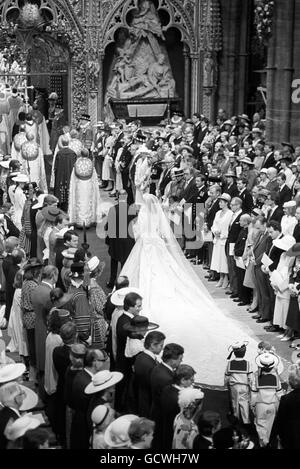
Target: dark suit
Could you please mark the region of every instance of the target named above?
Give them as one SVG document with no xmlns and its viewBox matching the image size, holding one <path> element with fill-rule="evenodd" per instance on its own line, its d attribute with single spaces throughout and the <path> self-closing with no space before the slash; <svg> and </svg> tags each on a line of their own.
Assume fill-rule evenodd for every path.
<svg viewBox="0 0 300 469">
<path fill-rule="evenodd" d="M 239 193 L 239 191 L 236 184 L 234 183 L 230 185 L 230 186 L 226 184 L 224 187 L 224 192 L 229 194 L 231 197 L 231 199 L 235 197 L 238 197 Z"/>
<path fill-rule="evenodd" d="M 71 397 L 74 413 L 72 421 L 70 439 L 70 449 L 89 449 L 89 434 L 87 414 L 91 396 L 85 393 L 84 391 L 86 387 L 91 381 L 91 375 L 86 370 L 82 370 L 75 377 L 72 386 Z"/>
<path fill-rule="evenodd" d="M 108 215 L 108 220 L 105 228 L 107 232 L 107 236 L 105 241 L 108 246 L 108 253 L 111 259 L 110 283 L 114 284 L 116 280 L 118 272 L 118 262 L 123 267 L 135 243 L 132 230 L 130 233 L 129 228 L 136 215 L 129 214 L 129 206 L 126 201 L 123 201 L 118 204 L 110 208 Z"/>
<path fill-rule="evenodd" d="M 267 169 L 271 167 L 275 167 L 276 161 L 274 157 L 274 152 L 271 152 L 266 155 L 261 169 Z"/>
<path fill-rule="evenodd" d="M 244 281 L 245 273 L 245 269 L 240 268 L 236 266 L 237 280 L 237 293 L 241 301 L 247 304 L 250 302 L 251 294 L 251 290 L 243 285 Z M 238 237 L 235 244 L 234 253 L 235 257 L 242 257 L 244 252 L 245 247 L 248 235 L 248 228 L 246 227 L 240 230 Z"/>
<path fill-rule="evenodd" d="M 280 223 L 283 216 L 283 212 L 282 208 L 278 206 L 271 215 L 271 211 L 270 211 L 268 216 L 267 219 L 268 222 L 272 221 L 276 221 Z"/>
<path fill-rule="evenodd" d="M 277 178 L 274 179 L 268 182 L 267 186 L 265 187 L 268 191 L 273 192 L 278 192 L 279 188 L 279 185 L 277 181 Z"/>
<path fill-rule="evenodd" d="M 69 356 L 70 350 L 70 346 L 65 345 L 57 347 L 53 350 L 53 363 L 58 375 L 57 388 L 55 395 L 55 407 L 53 416 L 55 424 L 55 432 L 59 435 L 61 443 L 65 445 L 65 416 L 66 408 L 64 400 L 64 390 L 66 370 L 70 364 L 70 360 Z"/>
<path fill-rule="evenodd" d="M 240 219 L 242 211 L 235 219 L 229 228 L 228 235 L 225 246 L 225 250 L 227 257 L 229 276 L 230 288 L 233 294 L 238 294 L 238 287 L 237 270 L 235 261 L 233 255 L 229 255 L 230 249 L 230 244 L 235 244 L 238 238 L 239 234 L 242 229 L 240 225 Z"/>
<path fill-rule="evenodd" d="M 298 243 L 300 242 L 300 222 L 298 222 L 294 229 L 293 236 L 295 239 L 297 244 Z"/>
<path fill-rule="evenodd" d="M 285 183 L 282 188 L 280 188 L 278 193 L 279 197 L 279 206 L 282 207 L 284 203 L 290 201 L 292 198 L 292 192 L 290 188 L 289 188 Z"/>
<path fill-rule="evenodd" d="M 205 137 L 209 131 L 208 127 L 204 127 L 206 128 L 201 128 L 199 131 L 198 136 L 197 143 L 200 144 L 202 143 Z"/>
<path fill-rule="evenodd" d="M 3 267 L 3 269 L 3 270 L 5 277 L 5 300 L 6 298 L 5 307 L 5 317 L 8 321 L 9 319 L 15 291 L 14 285 L 14 281 L 16 273 L 18 272 L 20 268 L 19 266 L 12 263 L 10 263 L 10 259 L 5 265 L 5 271 Z M 4 266 L 5 261 L 7 258 L 3 260 L 3 266 Z"/>
<path fill-rule="evenodd" d="M 134 365 L 134 385 L 136 390 L 137 400 L 137 414 L 142 417 L 150 418 L 151 407 L 152 403 L 151 386 L 151 374 L 157 363 L 151 356 L 144 352 L 140 352 L 136 357 Z"/>
<path fill-rule="evenodd" d="M 250 192 L 246 189 L 241 194 L 240 192 L 238 196 L 242 201 L 243 203 L 242 208 L 243 212 L 250 214 L 254 207 L 253 198 Z"/>
<path fill-rule="evenodd" d="M 219 201 L 217 198 L 212 204 L 210 208 L 208 208 L 205 217 L 205 221 L 207 225 L 208 230 L 211 231 L 212 226 L 217 212 L 220 210 Z M 213 242 L 209 241 L 204 244 L 204 248 L 207 252 L 207 262 L 208 266 L 210 266 L 211 262 L 213 247 Z"/>
<path fill-rule="evenodd" d="M 0 450 L 2 450 L 6 449 L 6 448 L 8 441 L 4 434 L 4 432 L 9 421 L 14 421 L 18 419 L 19 417 L 16 412 L 8 407 L 2 407 L 0 411 Z"/>
<path fill-rule="evenodd" d="M 271 307 L 268 289 L 268 275 L 263 273 L 261 269 L 262 264 L 261 259 L 262 261 L 263 254 L 269 251 L 271 246 L 272 240 L 268 233 L 259 236 L 255 244 L 254 243 L 253 251 L 255 259 L 255 263 L 254 272 L 257 285 L 259 314 L 261 315 L 262 319 L 269 320 L 271 319 L 272 315 Z"/>
<path fill-rule="evenodd" d="M 36 358 L 36 362 L 37 370 L 44 373 L 45 367 L 45 347 L 47 335 L 47 324 L 48 314 L 52 306 L 50 299 L 50 295 L 51 287 L 43 282 L 33 291 L 32 296 L 32 303 L 35 314 L 35 336 Z"/>
<path fill-rule="evenodd" d="M 123 373 L 124 377 L 116 386 L 116 396 L 115 401 L 116 410 L 121 412 L 126 409 L 127 401 L 127 396 L 129 385 L 131 379 L 132 373 L 132 359 L 125 357 L 125 351 L 128 334 L 128 331 L 124 330 L 124 325 L 130 323 L 130 317 L 123 313 L 118 320 L 116 326 L 116 345 L 117 343 L 116 359 L 115 370 Z"/>
<path fill-rule="evenodd" d="M 296 389 L 291 392 L 281 397 L 277 414 L 272 430 L 271 438 L 278 436 L 283 449 L 293 450 L 294 449 L 300 450 L 300 437 L 299 439 L 300 431 L 300 389 Z"/>
<path fill-rule="evenodd" d="M 204 449 L 211 449 L 213 444 L 213 443 L 208 440 L 204 437 L 202 435 L 198 434 L 195 438 L 193 444 L 193 450 L 196 451 Z"/>
<path fill-rule="evenodd" d="M 161 448 L 162 428 L 161 421 L 162 417 L 161 400 L 161 396 L 164 388 L 168 385 L 172 384 L 174 377 L 174 372 L 169 369 L 163 363 L 159 363 L 152 371 L 150 380 L 151 384 L 152 402 L 151 417 L 155 422 L 156 424 L 153 443 L 152 447 L 156 450 Z"/>
<path fill-rule="evenodd" d="M 171 180 L 171 169 L 173 168 L 169 168 L 164 170 L 163 171 L 157 188 L 161 196 L 163 196 L 166 187 Z"/>
<path fill-rule="evenodd" d="M 169 385 L 164 388 L 162 392 L 160 401 L 162 414 L 161 416 L 162 420 L 162 447 L 165 451 L 172 450 L 173 433 L 173 426 L 174 420 L 176 416 L 180 411 L 179 407 L 178 402 L 179 389 L 173 385 Z"/>
<path fill-rule="evenodd" d="M 6 215 L 4 217 L 6 221 L 7 226 L 7 230 L 8 230 L 6 234 L 7 238 L 13 236 L 19 238 L 20 232 L 19 230 L 10 218 Z"/>
</svg>

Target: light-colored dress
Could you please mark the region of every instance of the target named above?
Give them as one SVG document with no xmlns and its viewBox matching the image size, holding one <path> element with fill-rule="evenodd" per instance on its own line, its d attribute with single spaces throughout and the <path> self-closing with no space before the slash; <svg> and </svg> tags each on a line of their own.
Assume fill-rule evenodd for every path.
<svg viewBox="0 0 300 469">
<path fill-rule="evenodd" d="M 288 257 L 285 252 L 280 256 L 280 260 L 276 270 L 271 273 L 270 278 L 271 285 L 275 287 L 276 295 L 276 299 L 274 313 L 273 324 L 278 326 L 282 328 L 286 328 L 286 321 L 289 307 L 290 299 L 289 279 L 294 259 L 293 257 Z"/>
<path fill-rule="evenodd" d="M 28 356 L 26 333 L 23 325 L 21 307 L 21 289 L 16 289 L 14 295 L 8 326 L 8 334 L 11 338 L 8 348 L 11 352 L 18 352 L 20 356 Z"/>
<path fill-rule="evenodd" d="M 284 236 L 287 235 L 293 236 L 294 229 L 298 222 L 297 221 L 296 217 L 289 215 L 285 215 L 282 217 L 281 224 L 281 229 L 282 233 Z"/>
<path fill-rule="evenodd" d="M 212 256 L 211 267 L 210 265 L 211 270 L 221 273 L 228 274 L 228 266 L 227 259 L 225 251 L 225 246 L 228 235 L 229 228 L 233 213 L 230 209 L 225 212 L 221 210 L 216 213 L 216 214 L 212 228 L 212 233 L 220 232 L 220 236 L 218 237 L 215 236 L 213 242 L 214 243 Z"/>
<path fill-rule="evenodd" d="M 45 368 L 44 383 L 44 387 L 48 395 L 53 395 L 56 391 L 57 385 L 58 375 L 53 363 L 53 350 L 57 347 L 63 345 L 63 342 L 59 334 L 53 334 L 51 331 L 47 336 L 46 340 L 45 349 Z"/>
</svg>

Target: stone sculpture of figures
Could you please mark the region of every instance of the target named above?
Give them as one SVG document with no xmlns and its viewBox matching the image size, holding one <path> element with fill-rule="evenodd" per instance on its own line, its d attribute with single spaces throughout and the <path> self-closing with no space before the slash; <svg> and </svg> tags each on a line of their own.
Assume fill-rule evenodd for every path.
<svg viewBox="0 0 300 469">
<path fill-rule="evenodd" d="M 160 97 L 174 96 L 175 86 L 175 82 L 171 75 L 170 71 L 170 67 L 165 63 L 165 58 L 163 54 L 158 55 L 158 61 L 153 63 L 148 70 L 148 77 L 149 81 L 157 92 Z"/>
<path fill-rule="evenodd" d="M 98 58 L 95 50 L 94 47 L 91 51 L 91 53 L 90 58 L 88 62 L 88 69 L 89 81 L 91 89 L 96 89 L 97 87 L 97 83 L 99 75 L 100 67 Z"/>
<path fill-rule="evenodd" d="M 137 37 L 144 36 L 149 34 L 153 34 L 159 37 L 163 38 L 163 34 L 161 26 L 154 4 L 148 0 L 143 0 L 140 4 L 139 10 L 135 11 L 131 24 L 131 33 Z"/>
</svg>

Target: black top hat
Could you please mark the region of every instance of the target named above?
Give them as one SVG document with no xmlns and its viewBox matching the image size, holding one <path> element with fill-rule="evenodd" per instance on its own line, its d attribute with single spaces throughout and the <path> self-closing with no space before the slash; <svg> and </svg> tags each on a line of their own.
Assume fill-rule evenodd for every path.
<svg viewBox="0 0 300 469">
<path fill-rule="evenodd" d="M 158 329 L 159 325 L 151 322 L 149 322 L 148 318 L 143 316 L 138 315 L 132 318 L 131 321 L 123 326 L 124 329 L 131 332 L 137 332 L 142 330 L 146 330 L 148 330 L 146 331 Z"/>
</svg>

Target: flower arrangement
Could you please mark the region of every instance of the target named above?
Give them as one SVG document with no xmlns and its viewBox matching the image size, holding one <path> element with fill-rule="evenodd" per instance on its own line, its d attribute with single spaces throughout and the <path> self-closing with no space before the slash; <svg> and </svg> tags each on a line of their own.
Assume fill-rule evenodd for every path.
<svg viewBox="0 0 300 469">
<path fill-rule="evenodd" d="M 273 0 L 255 0 L 255 23 L 258 37 L 261 42 L 266 43 L 270 38 L 272 34 L 272 21 L 274 9 L 275 1 Z"/>
<path fill-rule="evenodd" d="M 19 19 L 20 23 L 23 27 L 28 28 L 33 27 L 39 25 L 42 21 L 42 19 L 38 5 L 34 4 L 29 3 L 31 2 L 26 2 L 20 11 L 20 14 Z"/>
</svg>

